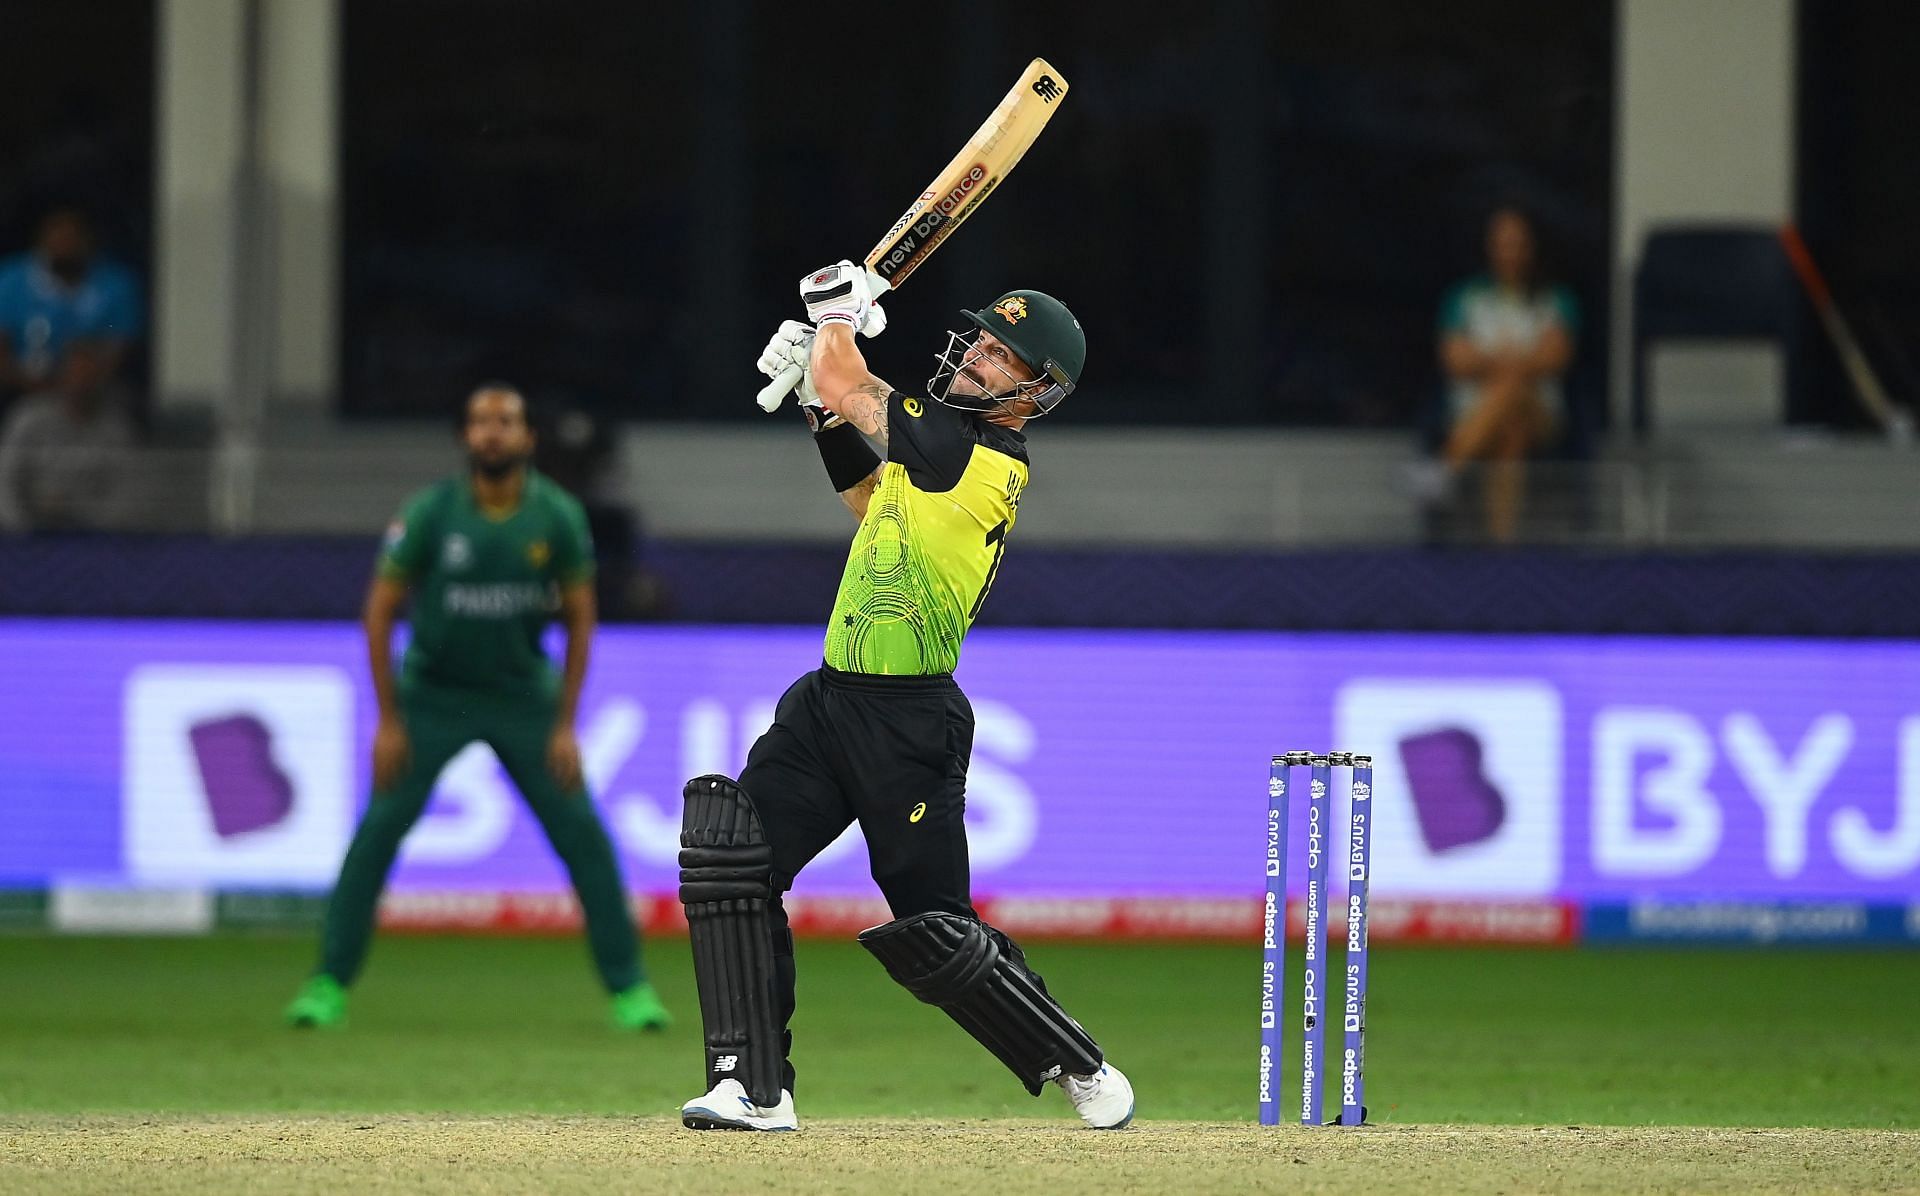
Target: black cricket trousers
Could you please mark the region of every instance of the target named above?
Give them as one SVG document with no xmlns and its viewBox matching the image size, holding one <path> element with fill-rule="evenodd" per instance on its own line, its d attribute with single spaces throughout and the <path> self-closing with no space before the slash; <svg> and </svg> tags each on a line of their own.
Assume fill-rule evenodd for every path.
<svg viewBox="0 0 1920 1196">
<path fill-rule="evenodd" d="M 754 803 L 771 847 L 774 891 L 771 929 L 784 1048 L 790 1057 L 795 984 L 792 936 L 781 899 L 805 865 L 857 820 L 867 844 L 873 875 L 895 918 L 932 911 L 972 916 L 965 814 L 965 784 L 975 726 L 971 706 L 950 675 L 899 677 L 846 673 L 824 665 L 798 679 L 779 700 L 772 726 L 754 743 L 739 781 Z M 794 1077 L 790 1060 L 784 1069 L 784 1085 L 791 1090 Z"/>
</svg>

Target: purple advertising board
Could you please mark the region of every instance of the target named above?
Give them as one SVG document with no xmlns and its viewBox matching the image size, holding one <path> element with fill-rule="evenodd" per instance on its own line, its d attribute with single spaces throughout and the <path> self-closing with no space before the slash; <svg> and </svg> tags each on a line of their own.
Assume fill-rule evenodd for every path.
<svg viewBox="0 0 1920 1196">
<path fill-rule="evenodd" d="M 978 716 L 968 812 L 977 891 L 991 896 L 1259 895 L 1268 758 L 1295 748 L 1370 752 L 1375 758 L 1374 897 L 1905 901 L 1920 893 L 1920 644 L 1575 637 L 980 630 L 970 638 L 960 675 Z M 16 620 L 0 623 L 0 885 L 201 885 L 220 888 L 326 889 L 362 802 L 374 713 L 358 628 L 346 625 Z M 578 726 L 588 773 L 634 890 L 673 889 L 681 783 L 697 773 L 735 772 L 785 686 L 820 658 L 815 628 L 605 628 Z M 487 750 L 477 745 L 450 764 L 394 875 L 396 890 L 554 890 L 564 883 L 535 826 Z M 800 881 L 801 893 L 871 895 L 856 836 L 831 848 Z"/>
</svg>

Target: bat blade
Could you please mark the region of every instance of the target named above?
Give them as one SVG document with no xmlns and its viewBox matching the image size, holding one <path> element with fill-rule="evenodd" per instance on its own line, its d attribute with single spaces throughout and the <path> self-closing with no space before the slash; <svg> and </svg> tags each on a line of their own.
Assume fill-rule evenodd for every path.
<svg viewBox="0 0 1920 1196">
<path fill-rule="evenodd" d="M 1069 86 L 1064 76 L 1042 58 L 1034 58 L 1011 89 L 963 147 L 879 241 L 865 259 L 870 286 L 875 296 L 897 288 L 970 216 L 1019 161 L 1055 113 Z M 800 366 L 788 366 L 759 391 L 755 401 L 767 412 L 777 409 L 802 376 Z"/>
<path fill-rule="evenodd" d="M 895 290 L 970 216 L 1022 158 L 1054 114 L 1069 88 L 1064 76 L 1042 58 L 1035 58 L 978 130 L 879 241 L 864 260 L 871 274 Z"/>
</svg>

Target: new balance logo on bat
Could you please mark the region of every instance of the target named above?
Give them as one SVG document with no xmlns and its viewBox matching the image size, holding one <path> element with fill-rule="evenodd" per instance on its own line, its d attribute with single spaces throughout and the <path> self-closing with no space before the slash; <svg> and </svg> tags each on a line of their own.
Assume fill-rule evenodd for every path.
<svg viewBox="0 0 1920 1196">
<path fill-rule="evenodd" d="M 1056 81 L 1049 75 L 1041 75 L 1031 86 L 1031 90 L 1044 102 L 1050 103 L 1057 99 L 1062 93 L 1061 89 Z"/>
</svg>

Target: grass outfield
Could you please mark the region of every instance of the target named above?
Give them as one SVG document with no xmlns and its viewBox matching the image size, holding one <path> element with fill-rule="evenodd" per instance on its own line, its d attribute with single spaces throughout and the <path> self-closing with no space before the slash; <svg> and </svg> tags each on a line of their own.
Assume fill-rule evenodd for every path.
<svg viewBox="0 0 1920 1196">
<path fill-rule="evenodd" d="M 671 1112 L 700 1085 L 701 1052 L 684 940 L 661 940 L 650 953 L 656 980 L 682 1022 L 664 1035 L 622 1037 L 605 1028 L 581 943 L 569 940 L 383 938 L 343 1031 L 292 1033 L 276 1022 L 314 950 L 304 938 L 230 937 L 137 940 L 0 937 L 0 1191 L 254 1187 L 260 1190 L 604 1190 L 636 1187 L 633 1165 L 661 1166 L 648 1190 L 681 1190 L 670 1177 L 730 1175 L 743 1184 L 777 1158 L 784 1190 L 907 1190 L 917 1174 L 961 1191 L 1020 1190 L 1063 1168 L 1117 1190 L 1225 1191 L 1347 1183 L 1366 1188 L 1892 1188 L 1920 1183 L 1920 954 L 1906 952 L 1377 950 L 1367 1058 L 1374 1130 L 1261 1132 L 1251 1127 L 1256 952 L 1250 947 L 1036 944 L 1033 959 L 1136 1083 L 1140 1130 L 1123 1135 L 1081 1134 L 1057 1093 L 1035 1102 L 958 1029 L 896 988 L 856 945 L 804 941 L 796 1052 L 804 1134 L 779 1144 L 679 1131 Z M 1831 1127 L 1817 1132 L 1755 1133 L 1752 1127 Z M 1711 1132 L 1646 1127 L 1750 1127 Z"/>
</svg>

